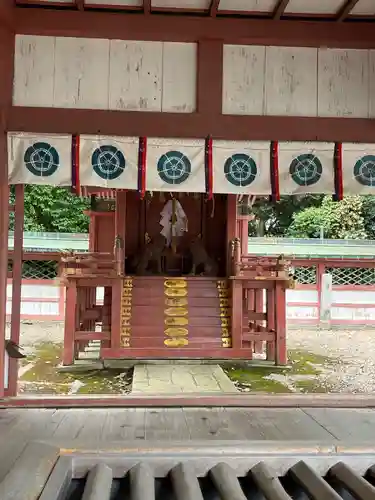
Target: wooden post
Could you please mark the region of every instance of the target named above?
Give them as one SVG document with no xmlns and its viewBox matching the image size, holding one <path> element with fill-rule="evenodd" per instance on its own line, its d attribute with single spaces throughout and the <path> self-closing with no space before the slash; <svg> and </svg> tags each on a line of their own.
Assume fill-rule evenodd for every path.
<svg viewBox="0 0 375 500">
<path fill-rule="evenodd" d="M 276 315 L 276 365 L 286 365 L 287 363 L 286 329 L 286 295 L 285 284 L 281 281 L 276 282 L 275 298 L 276 308 L 275 307 Z"/>
<path fill-rule="evenodd" d="M 230 276 L 232 272 L 231 265 L 232 258 L 231 257 L 231 241 L 236 238 L 236 227 L 237 205 L 237 200 L 236 195 L 229 194 L 227 197 L 227 231 L 226 230 L 227 238 L 227 276 Z"/>
<path fill-rule="evenodd" d="M 262 289 L 256 289 L 255 292 L 255 312 L 263 313 L 264 311 L 264 290 Z M 263 351 L 263 342 L 254 342 L 254 352 L 257 353 L 262 353 Z M 255 322 L 261 325 L 263 321 L 258 321 L 260 322 Z"/>
<path fill-rule="evenodd" d="M 10 339 L 19 345 L 20 340 L 21 303 L 22 272 L 23 262 L 23 241 L 24 219 L 24 185 L 15 185 L 15 202 L 14 225 L 14 243 L 12 273 L 12 300 L 11 323 L 11 332 Z M 9 364 L 9 375 L 8 396 L 17 396 L 18 366 L 18 360 L 10 357 Z"/>
<path fill-rule="evenodd" d="M 331 325 L 332 298 L 332 274 L 326 273 L 322 275 L 321 283 L 320 298 L 319 323 L 320 328 L 330 329 Z"/>
<path fill-rule="evenodd" d="M 0 129 L 0 399 L 4 396 L 5 341 L 6 327 L 6 314 L 7 292 L 8 258 L 8 235 L 9 213 L 9 197 L 7 157 L 7 139 L 5 131 Z"/>
<path fill-rule="evenodd" d="M 77 308 L 77 287 L 75 281 L 70 281 L 66 289 L 66 300 L 65 319 L 64 338 L 63 361 L 63 365 L 70 365 L 74 364 L 75 350 L 75 333 L 77 325 L 77 320 L 76 322 L 77 314 L 76 310 Z"/>
<path fill-rule="evenodd" d="M 235 349 L 242 349 L 242 334 L 243 312 L 243 291 L 242 280 L 232 279 L 232 314 L 231 318 L 232 324 L 232 347 Z"/>
<path fill-rule="evenodd" d="M 121 241 L 121 245 L 122 263 L 121 261 L 122 274 L 126 273 L 125 266 L 125 256 L 126 252 L 125 245 L 126 218 L 126 191 L 117 191 L 116 198 L 115 226 L 115 237 L 119 237 Z"/>
<path fill-rule="evenodd" d="M 275 302 L 275 288 L 267 289 L 267 330 L 275 332 L 275 315 L 276 311 Z M 275 361 L 275 351 L 276 337 L 273 343 L 267 341 L 266 346 L 266 359 L 269 361 Z"/>
</svg>

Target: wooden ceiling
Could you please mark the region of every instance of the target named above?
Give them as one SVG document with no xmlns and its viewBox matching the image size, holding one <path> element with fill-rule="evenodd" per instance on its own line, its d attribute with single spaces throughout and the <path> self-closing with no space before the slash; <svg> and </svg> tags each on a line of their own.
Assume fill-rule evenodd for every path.
<svg viewBox="0 0 375 500">
<path fill-rule="evenodd" d="M 53 8 L 87 10 L 123 10 L 143 13 L 147 15 L 160 13 L 177 15 L 190 14 L 211 17 L 241 17 L 283 20 L 306 20 L 310 19 L 335 21 L 339 22 L 360 20 L 375 21 L 375 0 L 14 0 L 18 6 L 44 6 L 48 8 Z"/>
</svg>

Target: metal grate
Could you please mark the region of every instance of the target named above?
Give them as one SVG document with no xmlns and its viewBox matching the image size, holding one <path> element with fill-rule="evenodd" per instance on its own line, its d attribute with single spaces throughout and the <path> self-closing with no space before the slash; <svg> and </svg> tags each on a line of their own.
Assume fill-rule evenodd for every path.
<svg viewBox="0 0 375 500">
<path fill-rule="evenodd" d="M 203 472 L 205 461 L 203 455 L 183 462 L 178 462 L 167 470 L 166 457 L 159 456 L 158 460 L 141 461 L 131 466 L 113 457 L 106 460 L 95 458 L 96 464 L 89 465 L 90 458 L 81 458 L 82 463 L 76 462 L 73 467 L 71 459 L 64 457 L 59 459 L 41 495 L 39 500 L 118 500 L 127 498 L 135 500 L 245 500 L 249 499 L 286 500 L 333 500 L 346 499 L 368 500 L 375 499 L 375 466 L 354 459 L 355 469 L 344 459 L 340 461 L 336 460 L 327 467 L 327 463 L 306 459 L 293 460 L 291 456 L 279 457 L 279 461 L 263 457 L 256 460 L 245 460 L 249 457 L 239 457 L 233 462 L 224 454 L 220 461 L 211 467 L 210 458 L 207 463 L 208 469 Z M 282 475 L 279 474 L 280 469 L 285 469 Z"/>
<path fill-rule="evenodd" d="M 48 280 L 55 279 L 58 274 L 58 263 L 55 261 L 39 261 L 33 260 L 27 261 L 27 260 L 23 262 L 22 275 L 22 279 L 31 279 Z"/>
</svg>

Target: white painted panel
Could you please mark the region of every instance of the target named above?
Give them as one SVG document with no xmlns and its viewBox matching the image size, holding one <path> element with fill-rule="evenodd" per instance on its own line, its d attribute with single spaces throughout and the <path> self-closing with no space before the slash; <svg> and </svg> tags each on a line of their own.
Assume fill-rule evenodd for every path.
<svg viewBox="0 0 375 500">
<path fill-rule="evenodd" d="M 157 0 L 152 0 L 151 5 L 157 8 L 170 8 L 174 9 L 178 8 L 183 9 L 208 9 L 211 0 Z"/>
<path fill-rule="evenodd" d="M 367 118 L 369 114 L 369 51 L 363 50 L 325 49 L 319 49 L 318 56 L 318 115 L 327 117 L 336 116 L 358 117 Z"/>
<path fill-rule="evenodd" d="M 230 11 L 258 12 L 269 12 L 273 11 L 277 3 L 276 0 L 221 0 L 219 4 L 219 10 Z"/>
<path fill-rule="evenodd" d="M 48 37 L 17 35 L 15 43 L 15 57 L 14 80 L 13 104 L 17 106 L 30 106 L 51 107 L 53 103 L 54 63 L 54 56 L 55 38 Z"/>
<path fill-rule="evenodd" d="M 163 70 L 162 93 L 162 111 L 167 112 L 192 113 L 196 108 L 197 64 L 197 45 L 194 43 L 179 43 L 165 42 L 163 45 Z"/>
<path fill-rule="evenodd" d="M 317 49 L 313 48 L 281 47 L 267 47 L 266 52 L 266 74 L 265 97 L 265 115 L 292 116 L 317 116 Z"/>
<path fill-rule="evenodd" d="M 332 301 L 336 304 L 341 303 L 348 304 L 352 303 L 353 304 L 375 304 L 375 291 L 369 291 L 357 290 L 359 291 L 351 290 L 333 290 L 332 295 Z"/>
<path fill-rule="evenodd" d="M 115 6 L 126 7 L 139 7 L 143 6 L 143 0 L 85 0 L 85 5 L 89 6 L 92 5 Z"/>
<path fill-rule="evenodd" d="M 375 50 L 370 50 L 369 53 L 369 118 L 374 118 L 375 116 Z"/>
<path fill-rule="evenodd" d="M 149 42 L 127 41 L 112 40 L 110 43 L 110 66 L 109 89 L 109 109 L 118 110 L 147 111 L 161 111 L 162 56 L 163 46 L 162 42 Z"/>
<path fill-rule="evenodd" d="M 318 290 L 294 289 L 288 289 L 286 292 L 286 300 L 291 306 L 293 302 L 294 303 L 318 303 Z"/>
<path fill-rule="evenodd" d="M 265 47 L 259 46 L 224 45 L 223 54 L 223 114 L 248 115 L 262 115 L 264 112 L 264 87 Z"/>
<path fill-rule="evenodd" d="M 74 0 L 39 0 L 38 3 L 46 3 L 46 4 L 50 3 L 57 4 L 55 3 L 68 4 L 73 4 L 75 3 Z M 37 3 L 36 1 L 35 3 Z"/>
<path fill-rule="evenodd" d="M 349 308 L 333 307 L 331 311 L 331 318 L 334 320 L 349 320 L 358 322 L 363 324 L 370 320 L 375 321 L 375 308 Z"/>
<path fill-rule="evenodd" d="M 34 302 L 21 302 L 21 315 L 34 316 L 55 316 L 59 315 L 59 303 L 55 302 L 56 303 L 50 302 L 52 303 L 46 302 Z"/>
<path fill-rule="evenodd" d="M 109 64 L 109 40 L 60 37 L 56 38 L 55 63 L 54 106 L 62 108 L 95 109 L 108 109 L 108 86 Z"/>
<path fill-rule="evenodd" d="M 290 0 L 285 10 L 285 13 L 298 13 L 321 14 L 335 14 L 340 8 L 343 4 L 343 0 Z"/>
<path fill-rule="evenodd" d="M 374 0 L 359 0 L 359 1 L 350 12 L 350 15 L 375 15 L 375 4 Z"/>
<path fill-rule="evenodd" d="M 299 320 L 305 320 L 318 319 L 318 308 L 313 306 L 299 307 L 301 306 L 288 306 L 287 309 L 287 321 L 288 319 Z"/>
<path fill-rule="evenodd" d="M 21 291 L 21 298 L 34 298 L 37 300 L 38 298 L 49 299 L 59 299 L 60 295 L 60 288 L 57 284 L 56 286 L 52 285 L 44 285 L 22 284 Z"/>
</svg>

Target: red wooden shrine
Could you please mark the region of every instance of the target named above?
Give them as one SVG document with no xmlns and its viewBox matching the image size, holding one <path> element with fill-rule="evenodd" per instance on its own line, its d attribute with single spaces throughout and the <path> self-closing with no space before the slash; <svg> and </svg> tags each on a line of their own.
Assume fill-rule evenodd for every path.
<svg viewBox="0 0 375 500">
<path fill-rule="evenodd" d="M 110 211 L 99 200 L 90 211 L 90 252 L 84 255 L 64 255 L 61 275 L 67 286 L 64 364 L 70 364 L 91 339 L 100 339 L 102 358 L 169 357 L 251 358 L 260 341 L 267 343 L 267 358 L 285 364 L 285 290 L 289 283 L 284 259 L 253 261 L 247 256 L 246 239 L 247 220 L 236 214 L 237 194 L 269 196 L 311 192 L 305 187 L 315 183 L 314 192 L 331 193 L 340 199 L 343 189 L 355 193 L 371 193 L 373 138 L 373 92 L 374 6 L 366 0 L 245 0 L 177 0 L 125 0 L 1 0 L 0 9 L 0 397 L 17 393 L 17 360 L 9 360 L 9 385 L 4 391 L 5 333 L 9 211 L 15 212 L 11 339 L 18 343 L 22 271 L 23 185 L 30 183 L 58 185 L 80 192 L 80 185 L 102 194 L 107 187 L 115 194 L 115 205 Z M 126 149 L 131 150 L 130 138 L 214 141 L 214 147 L 201 163 L 214 169 L 214 183 L 207 167 L 200 186 L 172 193 L 185 213 L 189 226 L 183 237 L 162 249 L 159 263 L 147 262 L 147 241 L 155 239 L 160 229 L 160 212 L 171 196 L 169 190 L 156 188 L 156 177 L 149 179 L 155 165 L 150 159 L 140 186 L 131 174 L 122 186 L 94 182 L 87 164 L 90 136 L 95 142 L 100 137 L 126 139 Z M 251 175 L 260 179 L 248 189 L 224 189 L 225 147 L 235 155 L 248 148 Z M 315 163 L 315 178 L 297 179 L 298 189 L 292 184 L 288 156 L 300 156 L 305 144 L 322 160 Z M 34 156 L 44 148 L 51 160 L 50 181 L 43 178 L 44 158 Z M 192 272 L 197 247 L 203 250 L 209 262 Z M 16 185 L 16 204 L 9 208 L 9 184 Z M 104 288 L 103 304 L 96 301 L 96 287 Z M 238 141 L 267 141 L 260 144 L 240 145 Z M 354 169 L 359 182 L 347 176 Z"/>
<path fill-rule="evenodd" d="M 135 255 L 146 255 L 153 243 L 145 242 L 145 234 L 159 235 L 159 213 L 171 195 L 153 194 L 142 200 L 136 192 L 117 192 L 113 211 L 99 211 L 100 202 L 95 211 L 90 211 L 90 252 L 63 255 L 61 274 L 67 289 L 64 352 L 63 364 L 71 365 L 89 341 L 100 340 L 102 359 L 125 358 L 181 358 L 252 359 L 254 346 L 265 342 L 267 346 L 267 359 L 279 364 L 286 364 L 285 311 L 285 290 L 289 283 L 287 263 L 280 259 L 250 259 L 240 238 L 247 240 L 248 217 L 237 216 L 237 199 L 235 195 L 219 195 L 208 201 L 201 195 L 182 193 L 178 198 L 189 222 L 189 229 L 185 236 L 176 242 L 176 248 L 163 244 L 160 254 L 161 276 L 156 269 L 156 257 L 149 260 L 144 267 L 132 266 L 131 262 Z M 205 270 L 205 262 L 197 261 L 196 275 L 191 273 L 196 255 L 189 248 L 199 234 L 199 244 L 204 256 L 216 264 L 214 274 Z M 97 304 L 97 287 L 104 287 L 104 304 Z M 263 312 L 263 294 L 266 294 L 266 308 Z"/>
</svg>

